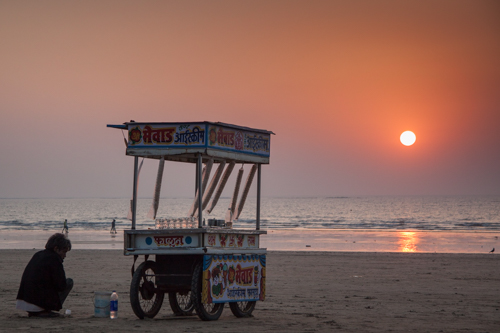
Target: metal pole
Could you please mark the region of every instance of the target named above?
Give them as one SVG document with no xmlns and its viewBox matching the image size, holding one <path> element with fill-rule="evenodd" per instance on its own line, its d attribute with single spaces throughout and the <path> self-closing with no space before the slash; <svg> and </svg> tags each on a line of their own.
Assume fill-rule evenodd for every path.
<svg viewBox="0 0 500 333">
<path fill-rule="evenodd" d="M 198 227 L 201 228 L 202 226 L 202 199 L 203 195 L 202 190 L 202 154 L 200 153 L 198 154 L 197 169 L 197 174 L 198 196 L 198 222 L 199 220 Z"/>
<path fill-rule="evenodd" d="M 257 193 L 256 212 L 256 230 L 260 230 L 260 211 L 261 191 L 261 164 L 258 164 L 257 175 Z"/>
<path fill-rule="evenodd" d="M 197 160 L 195 171 L 195 189 L 194 193 L 195 197 L 198 189 L 198 173 L 199 167 L 198 162 Z"/>
<path fill-rule="evenodd" d="M 136 227 L 136 218 L 137 198 L 137 188 L 138 168 L 138 158 L 136 155 L 134 158 L 134 172 L 133 189 L 132 210 L 132 229 L 134 230 Z"/>
</svg>

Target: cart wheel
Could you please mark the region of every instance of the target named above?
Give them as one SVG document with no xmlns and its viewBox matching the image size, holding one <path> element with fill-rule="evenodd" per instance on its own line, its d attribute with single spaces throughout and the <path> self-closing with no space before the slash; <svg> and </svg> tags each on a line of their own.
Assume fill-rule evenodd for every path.
<svg viewBox="0 0 500 333">
<path fill-rule="evenodd" d="M 189 316 L 193 314 L 194 307 L 194 303 L 191 299 L 191 291 L 186 292 L 173 292 L 169 293 L 169 300 L 170 306 L 175 315 L 180 316 Z"/>
<path fill-rule="evenodd" d="M 138 267 L 133 276 L 130 288 L 130 300 L 132 308 L 137 317 L 141 319 L 145 317 L 152 318 L 158 314 L 164 299 L 164 293 L 157 289 L 155 281 L 155 277 L 156 263 L 153 261 L 145 261 Z"/>
<path fill-rule="evenodd" d="M 224 307 L 224 303 L 214 303 L 206 304 L 202 303 L 201 297 L 202 287 L 202 264 L 201 262 L 196 265 L 194 270 L 192 282 L 192 292 L 191 294 L 195 309 L 197 314 L 199 318 L 205 321 L 210 321 L 217 320 L 221 315 L 223 311 Z"/>
<path fill-rule="evenodd" d="M 231 311 L 235 316 L 239 318 L 246 317 L 250 317 L 254 309 L 255 309 L 256 301 L 245 301 L 243 302 L 231 302 L 229 303 Z"/>
</svg>

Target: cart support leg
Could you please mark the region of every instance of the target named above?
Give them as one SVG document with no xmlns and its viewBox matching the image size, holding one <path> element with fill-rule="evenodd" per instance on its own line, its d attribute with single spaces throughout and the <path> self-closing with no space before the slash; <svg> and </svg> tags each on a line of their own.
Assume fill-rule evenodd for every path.
<svg viewBox="0 0 500 333">
<path fill-rule="evenodd" d="M 202 190 L 202 155 L 200 152 L 198 155 L 197 167 L 198 165 L 197 172 L 198 170 L 197 176 L 198 194 L 199 192 L 198 199 L 198 227 L 201 228 L 202 226 L 202 199 L 203 195 Z"/>
<path fill-rule="evenodd" d="M 137 260 L 138 256 L 139 255 L 134 255 L 134 259 L 133 264 L 131 270 L 132 277 L 134 275 L 135 271 L 135 264 Z"/>
<path fill-rule="evenodd" d="M 138 159 L 139 159 L 136 155 L 134 158 L 134 178 L 133 189 L 132 210 L 132 225 L 131 229 L 136 229 L 136 217 L 137 197 L 137 189 L 138 169 Z"/>
<path fill-rule="evenodd" d="M 260 212 L 261 192 L 261 164 L 258 164 L 257 175 L 257 193 L 256 212 L 256 230 L 260 230 Z"/>
</svg>

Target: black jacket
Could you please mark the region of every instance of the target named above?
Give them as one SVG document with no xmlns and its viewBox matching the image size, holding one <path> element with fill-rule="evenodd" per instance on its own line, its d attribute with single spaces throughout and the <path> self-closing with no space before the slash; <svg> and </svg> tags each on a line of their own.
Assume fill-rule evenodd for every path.
<svg viewBox="0 0 500 333">
<path fill-rule="evenodd" d="M 58 292 L 64 291 L 66 287 L 66 278 L 63 266 L 63 260 L 58 254 L 51 250 L 45 250 L 36 252 L 26 267 L 22 277 L 20 287 L 18 293 L 17 298 L 44 308 L 46 310 L 52 310 L 59 311 L 62 307 Z"/>
</svg>

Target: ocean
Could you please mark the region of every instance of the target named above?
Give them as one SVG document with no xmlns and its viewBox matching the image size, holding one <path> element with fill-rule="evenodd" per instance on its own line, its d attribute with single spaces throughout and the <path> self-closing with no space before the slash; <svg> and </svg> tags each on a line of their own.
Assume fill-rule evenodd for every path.
<svg viewBox="0 0 500 333">
<path fill-rule="evenodd" d="M 314 230 L 327 229 L 357 230 L 450 231 L 500 231 L 500 196 L 354 196 L 347 197 L 263 197 L 261 201 L 261 228 L 266 230 L 283 229 L 310 229 Z M 116 219 L 117 229 L 130 229 L 131 223 L 127 218 L 131 199 L 123 198 L 79 198 L 77 199 L 0 199 L 0 230 L 57 230 L 62 227 L 64 219 L 68 220 L 69 229 L 92 230 L 110 229 L 112 219 Z M 193 202 L 193 198 L 161 198 L 157 218 L 172 219 L 186 217 Z M 155 228 L 155 222 L 146 216 L 152 204 L 152 198 L 143 198 L 138 201 L 137 229 Z M 239 219 L 235 224 L 234 228 L 253 228 L 255 224 L 255 199 L 249 198 Z M 230 202 L 230 198 L 221 198 L 218 205 L 210 215 L 204 213 L 204 218 L 224 219 L 226 210 Z"/>
</svg>

